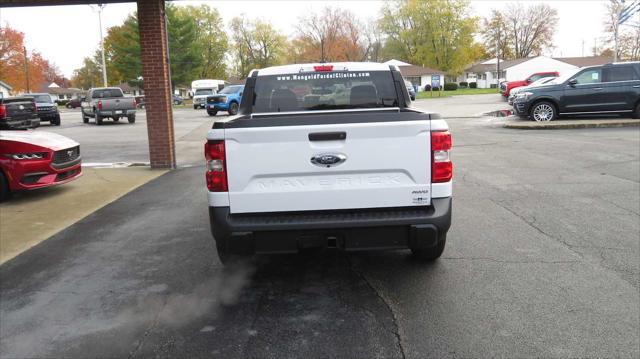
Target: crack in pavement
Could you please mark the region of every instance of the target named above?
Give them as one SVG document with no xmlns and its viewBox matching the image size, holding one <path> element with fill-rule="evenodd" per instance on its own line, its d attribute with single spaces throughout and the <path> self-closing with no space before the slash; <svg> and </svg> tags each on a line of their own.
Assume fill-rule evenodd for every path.
<svg viewBox="0 0 640 359">
<path fill-rule="evenodd" d="M 579 256 L 580 258 L 585 259 L 585 255 L 576 250 L 576 248 L 589 248 L 602 250 L 603 249 L 610 249 L 614 250 L 619 248 L 612 247 L 610 248 L 594 246 L 574 245 L 570 244 L 561 238 L 555 237 L 547 233 L 535 225 L 535 216 L 533 222 L 529 221 L 523 216 L 512 210 L 501 203 L 494 200 L 495 199 L 488 198 L 490 201 L 509 212 L 543 235 L 564 245 L 572 252 Z M 603 256 L 603 252 L 599 252 L 598 255 L 600 257 L 599 264 L 600 267 L 606 270 L 612 271 L 620 278 L 635 288 L 637 284 L 620 275 L 621 268 L 616 267 L 613 269 L 608 265 L 604 264 L 606 260 Z"/>
<path fill-rule="evenodd" d="M 582 254 L 574 250 L 575 246 L 568 243 L 564 240 L 551 235 L 547 233 L 537 226 L 536 227 L 535 222 L 530 221 L 523 216 L 511 209 L 506 206 L 500 202 L 490 198 L 487 198 L 492 202 L 502 208 L 509 212 L 521 220 L 536 231 L 549 238 L 557 241 L 563 244 L 570 250 L 581 258 L 584 258 Z"/>
<path fill-rule="evenodd" d="M 156 314 L 152 322 L 146 330 L 140 339 L 138 345 L 128 354 L 128 359 L 134 358 L 137 352 L 141 349 L 145 342 L 147 338 L 156 327 L 158 325 L 161 313 L 163 312 L 168 302 L 169 295 L 164 295 L 163 305 L 160 308 Z"/>
<path fill-rule="evenodd" d="M 402 358 L 406 359 L 406 356 L 403 344 L 402 343 L 403 341 L 399 331 L 400 329 L 397 317 L 392 307 L 382 295 L 372 284 L 363 273 L 355 268 L 352 262 L 348 256 L 346 259 L 350 269 L 367 284 L 367 285 L 384 304 L 387 308 L 391 314 L 392 320 L 395 330 L 389 330 L 396 338 L 397 344 Z"/>
<path fill-rule="evenodd" d="M 522 264 L 534 264 L 538 263 L 543 264 L 563 264 L 582 263 L 579 261 L 548 261 L 540 260 L 524 261 L 504 260 L 500 260 L 492 258 L 486 257 L 441 257 L 440 260 L 465 260 L 476 261 L 474 260 L 483 261 L 489 261 L 499 263 Z"/>
</svg>

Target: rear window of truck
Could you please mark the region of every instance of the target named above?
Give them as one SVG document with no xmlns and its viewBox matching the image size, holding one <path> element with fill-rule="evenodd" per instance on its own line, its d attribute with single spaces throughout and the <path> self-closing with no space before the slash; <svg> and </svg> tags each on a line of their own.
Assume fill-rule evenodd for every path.
<svg viewBox="0 0 640 359">
<path fill-rule="evenodd" d="M 117 89 L 102 89 L 100 90 L 94 90 L 92 94 L 92 98 L 106 98 L 123 97 L 123 93 L 121 90 Z"/>
<path fill-rule="evenodd" d="M 339 71 L 332 71 L 328 72 L 305 72 L 290 74 L 257 76 L 254 91 L 255 95 L 252 112 L 258 113 L 305 111 L 343 109 L 397 107 L 399 103 L 392 76 L 391 71 L 363 71 L 359 72 Z"/>
</svg>

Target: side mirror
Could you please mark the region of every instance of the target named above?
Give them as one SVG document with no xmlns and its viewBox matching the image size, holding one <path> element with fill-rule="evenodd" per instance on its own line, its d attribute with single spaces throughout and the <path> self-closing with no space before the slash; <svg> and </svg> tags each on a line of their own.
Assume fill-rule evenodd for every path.
<svg viewBox="0 0 640 359">
<path fill-rule="evenodd" d="M 570 84 L 568 85 L 575 86 L 577 83 L 578 85 L 578 83 L 577 79 L 573 78 L 574 79 L 570 79 L 568 83 Z"/>
<path fill-rule="evenodd" d="M 241 98 L 243 94 L 243 92 L 240 92 L 239 95 Z"/>
<path fill-rule="evenodd" d="M 525 81 L 527 84 L 531 84 L 532 83 L 531 79 L 526 79 Z"/>
</svg>

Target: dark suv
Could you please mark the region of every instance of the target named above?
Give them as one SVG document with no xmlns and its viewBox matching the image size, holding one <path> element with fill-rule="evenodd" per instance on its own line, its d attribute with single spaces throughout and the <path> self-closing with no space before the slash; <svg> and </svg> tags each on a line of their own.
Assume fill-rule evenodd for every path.
<svg viewBox="0 0 640 359">
<path fill-rule="evenodd" d="M 640 118 L 640 62 L 625 62 L 582 68 L 568 76 L 562 76 L 546 85 L 528 89 L 517 94 L 514 100 L 514 110 L 517 115 L 537 121 L 550 121 L 555 119 L 560 115 L 572 115 L 610 113 L 631 114 L 636 118 Z"/>
</svg>

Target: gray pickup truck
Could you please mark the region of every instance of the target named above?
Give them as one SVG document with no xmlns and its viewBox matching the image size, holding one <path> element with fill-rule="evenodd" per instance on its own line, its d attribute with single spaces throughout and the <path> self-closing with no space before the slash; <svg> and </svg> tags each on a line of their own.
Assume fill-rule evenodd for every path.
<svg viewBox="0 0 640 359">
<path fill-rule="evenodd" d="M 116 87 L 110 87 L 108 88 L 95 88 L 88 91 L 86 98 L 82 101 L 81 108 L 82 119 L 84 123 L 88 123 L 90 118 L 95 118 L 96 124 L 100 126 L 105 118 L 111 118 L 115 123 L 125 116 L 129 123 L 135 123 L 136 109 L 135 97 L 125 97 L 121 89 Z"/>
</svg>

